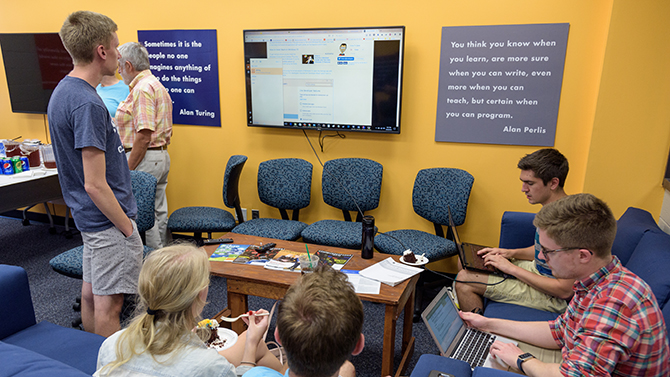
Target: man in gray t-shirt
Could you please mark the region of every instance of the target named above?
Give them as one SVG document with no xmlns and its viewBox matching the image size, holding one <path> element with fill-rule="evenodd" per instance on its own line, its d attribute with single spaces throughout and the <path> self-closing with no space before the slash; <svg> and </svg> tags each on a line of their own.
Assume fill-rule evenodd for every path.
<svg viewBox="0 0 670 377">
<path fill-rule="evenodd" d="M 82 321 L 86 331 L 108 336 L 120 329 L 119 316 L 123 302 L 123 295 L 136 293 L 143 247 L 134 222 L 137 212 L 137 206 L 132 193 L 128 165 L 117 131 L 103 102 L 94 89 L 105 75 L 115 74 L 118 64 L 118 47 L 117 25 L 106 16 L 94 12 L 80 11 L 68 15 L 59 34 L 74 63 L 74 69 L 58 84 L 51 97 L 48 108 L 49 125 L 56 159 L 59 169 L 59 179 L 66 204 L 71 208 L 72 214 L 84 242 L 82 298 Z"/>
</svg>

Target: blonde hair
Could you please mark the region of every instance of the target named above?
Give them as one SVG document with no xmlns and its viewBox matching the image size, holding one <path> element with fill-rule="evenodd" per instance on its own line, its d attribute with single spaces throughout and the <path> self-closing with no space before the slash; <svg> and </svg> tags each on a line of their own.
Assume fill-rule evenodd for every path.
<svg viewBox="0 0 670 377">
<path fill-rule="evenodd" d="M 75 65 L 92 63 L 94 59 L 94 52 L 98 45 L 102 45 L 109 49 L 113 37 L 113 33 L 118 30 L 116 23 L 108 17 L 98 13 L 87 11 L 77 11 L 68 16 L 60 30 L 59 34 L 64 46 L 72 58 Z"/>
<path fill-rule="evenodd" d="M 196 327 L 200 315 L 193 312 L 193 307 L 202 308 L 207 303 L 200 298 L 200 294 L 209 284 L 209 265 L 206 253 L 191 244 L 182 243 L 166 247 L 152 252 L 145 261 L 140 273 L 138 285 L 139 299 L 136 316 L 124 332 L 119 336 L 116 349 L 116 360 L 106 365 L 101 374 L 107 374 L 129 361 L 132 357 L 148 352 L 152 357 L 169 354 L 184 348 L 187 343 L 183 340 L 192 335 L 192 329 Z M 195 334 L 202 340 L 209 338 L 209 331 L 205 330 Z M 148 308 L 153 314 L 149 315 Z"/>
</svg>

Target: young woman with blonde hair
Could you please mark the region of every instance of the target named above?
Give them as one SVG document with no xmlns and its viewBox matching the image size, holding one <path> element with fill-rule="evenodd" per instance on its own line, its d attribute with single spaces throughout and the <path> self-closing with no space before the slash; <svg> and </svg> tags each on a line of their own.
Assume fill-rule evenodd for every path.
<svg viewBox="0 0 670 377">
<path fill-rule="evenodd" d="M 204 341 L 209 338 L 209 330 L 196 328 L 206 301 L 209 283 L 209 262 L 205 252 L 190 244 L 177 244 L 153 251 L 145 261 L 140 273 L 138 288 L 139 294 L 138 313 L 127 328 L 112 335 L 101 346 L 98 358 L 98 370 L 93 376 L 221 376 L 230 377 L 239 376 L 255 365 L 264 365 L 283 372 L 283 367 L 275 357 L 269 352 L 262 339 L 268 326 L 269 317 L 249 317 L 249 330 L 241 335 L 232 347 L 218 352 L 206 347 Z"/>
</svg>

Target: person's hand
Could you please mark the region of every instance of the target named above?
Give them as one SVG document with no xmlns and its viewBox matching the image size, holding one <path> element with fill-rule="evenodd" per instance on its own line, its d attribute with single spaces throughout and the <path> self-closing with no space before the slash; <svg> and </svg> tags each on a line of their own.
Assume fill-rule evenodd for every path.
<svg viewBox="0 0 670 377">
<path fill-rule="evenodd" d="M 488 255 L 499 255 L 505 258 L 509 259 L 514 258 L 510 249 L 494 248 L 487 247 L 477 251 L 478 256 L 486 257 Z"/>
<path fill-rule="evenodd" d="M 508 259 L 500 254 L 496 254 L 488 253 L 484 258 L 484 266 L 491 266 L 507 274 L 513 275 L 513 271 L 516 266 Z"/>
<path fill-rule="evenodd" d="M 256 316 L 256 314 L 268 313 L 267 310 L 262 309 L 255 311 L 249 311 L 249 317 L 242 317 L 243 321 L 248 325 L 247 340 L 257 345 L 261 340 L 267 329 L 269 325 L 269 316 Z"/>
<path fill-rule="evenodd" d="M 459 311 L 460 317 L 465 321 L 468 326 L 481 330 L 485 330 L 486 324 L 488 323 L 488 319 L 482 315 L 470 312 Z"/>
<path fill-rule="evenodd" d="M 516 369 L 517 360 L 520 355 L 524 353 L 519 347 L 512 343 L 506 343 L 498 341 L 495 341 L 492 345 L 490 349 L 490 354 L 495 357 L 501 360 L 506 364 Z"/>
</svg>

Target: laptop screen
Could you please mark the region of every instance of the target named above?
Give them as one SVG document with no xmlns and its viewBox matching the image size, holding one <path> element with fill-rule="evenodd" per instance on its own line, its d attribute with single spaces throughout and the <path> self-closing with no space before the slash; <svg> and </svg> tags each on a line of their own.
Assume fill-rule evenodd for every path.
<svg viewBox="0 0 670 377">
<path fill-rule="evenodd" d="M 431 332 L 440 346 L 440 351 L 445 352 L 454 341 L 459 332 L 465 325 L 460 317 L 457 309 L 449 297 L 446 288 L 443 288 L 427 310 L 423 315 L 430 332 Z"/>
</svg>

